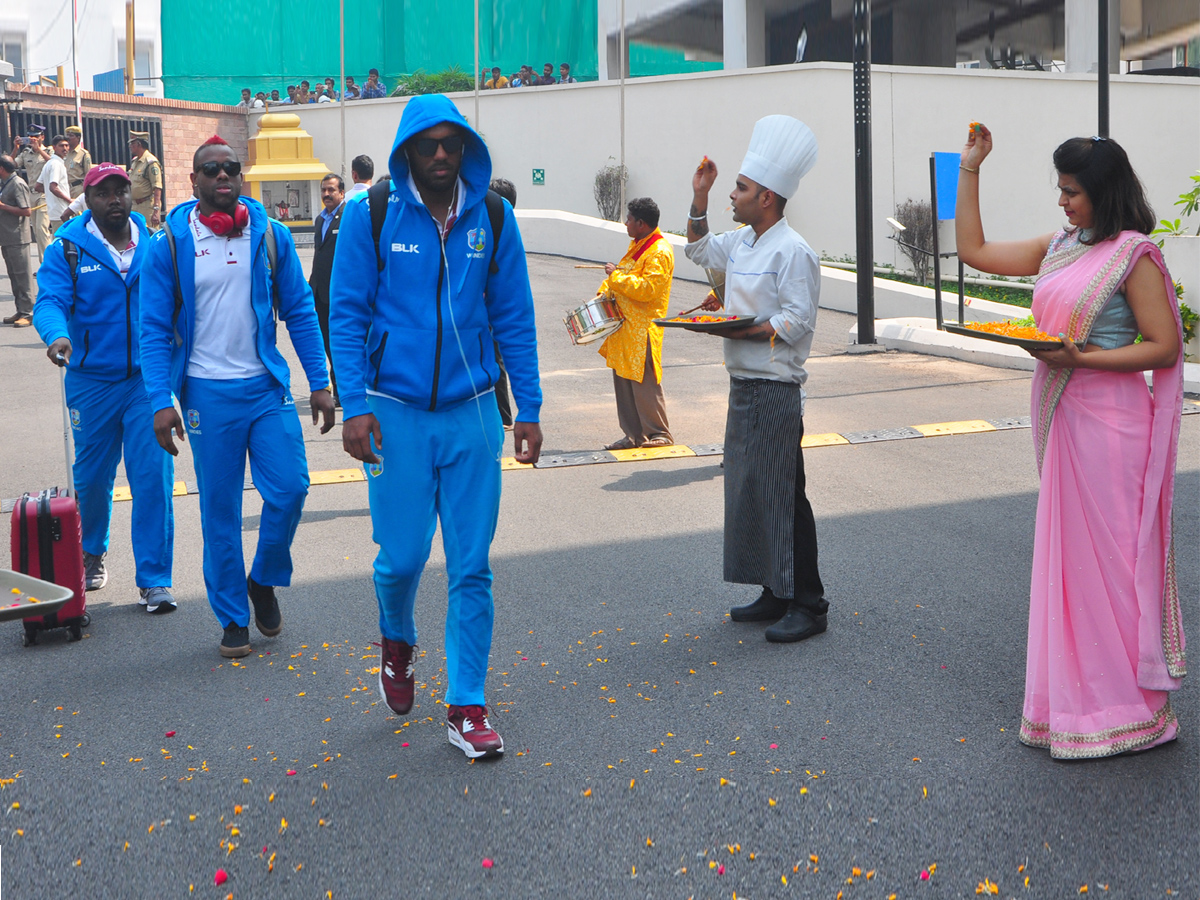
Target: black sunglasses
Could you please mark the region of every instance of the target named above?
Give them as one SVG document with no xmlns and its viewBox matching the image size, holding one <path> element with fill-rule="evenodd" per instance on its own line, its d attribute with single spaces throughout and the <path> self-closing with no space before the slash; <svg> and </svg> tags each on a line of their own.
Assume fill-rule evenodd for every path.
<svg viewBox="0 0 1200 900">
<path fill-rule="evenodd" d="M 447 155 L 454 156 L 461 152 L 465 142 L 461 135 L 452 135 L 441 139 L 427 138 L 415 139 L 412 143 L 413 147 L 418 155 L 425 158 L 430 158 L 436 155 L 439 143 Z"/>
<path fill-rule="evenodd" d="M 237 177 L 241 171 L 241 162 L 234 160 L 228 160 L 223 162 L 211 161 L 202 164 L 195 170 L 201 173 L 206 177 L 211 178 L 217 177 L 218 173 L 222 170 L 230 177 Z"/>
</svg>

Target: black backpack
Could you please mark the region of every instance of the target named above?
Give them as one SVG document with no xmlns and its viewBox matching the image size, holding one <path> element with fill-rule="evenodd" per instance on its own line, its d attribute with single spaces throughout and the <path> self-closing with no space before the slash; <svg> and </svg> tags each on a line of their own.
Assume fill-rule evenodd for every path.
<svg viewBox="0 0 1200 900">
<path fill-rule="evenodd" d="M 388 199 L 393 184 L 389 179 L 373 184 L 368 191 L 368 202 L 372 228 L 373 240 L 378 270 L 382 272 L 386 262 L 380 249 L 380 239 L 387 211 Z M 505 218 L 503 197 L 489 189 L 484 197 L 493 236 L 493 244 L 489 266 L 489 274 L 495 274 L 500 271 L 495 259 L 497 250 L 503 230 Z"/>
</svg>

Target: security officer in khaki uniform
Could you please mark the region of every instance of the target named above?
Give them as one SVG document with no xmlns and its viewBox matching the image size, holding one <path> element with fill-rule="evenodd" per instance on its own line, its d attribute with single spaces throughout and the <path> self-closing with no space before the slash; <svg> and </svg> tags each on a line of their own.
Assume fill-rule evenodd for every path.
<svg viewBox="0 0 1200 900">
<path fill-rule="evenodd" d="M 149 132 L 130 131 L 129 147 L 133 158 L 128 168 L 134 211 L 144 216 L 152 232 L 160 229 L 163 180 L 161 163 L 149 150 Z"/>
<path fill-rule="evenodd" d="M 69 145 L 69 151 L 64 161 L 68 170 L 69 192 L 73 200 L 81 195 L 84 189 L 83 182 L 87 173 L 93 165 L 90 154 L 82 145 L 82 128 L 76 125 L 66 127 L 65 132 Z"/>
<path fill-rule="evenodd" d="M 30 186 L 33 203 L 31 222 L 33 236 L 38 248 L 39 263 L 43 257 L 45 249 L 51 241 L 51 234 L 44 194 L 32 190 L 41 174 L 42 170 L 51 157 L 51 151 L 44 146 L 45 127 L 34 124 L 29 127 L 25 146 L 19 148 L 14 141 L 14 156 L 18 169 L 24 169 L 26 183 Z"/>
</svg>

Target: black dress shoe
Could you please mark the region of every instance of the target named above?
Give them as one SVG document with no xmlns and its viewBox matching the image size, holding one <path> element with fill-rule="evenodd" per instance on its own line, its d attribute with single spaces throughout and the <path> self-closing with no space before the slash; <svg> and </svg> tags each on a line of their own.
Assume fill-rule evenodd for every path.
<svg viewBox="0 0 1200 900">
<path fill-rule="evenodd" d="M 827 631 L 827 615 L 817 614 L 792 601 L 783 617 L 773 625 L 766 629 L 765 636 L 769 642 L 796 642 Z"/>
<path fill-rule="evenodd" d="M 764 587 L 762 593 L 759 598 L 750 604 L 732 608 L 730 612 L 731 621 L 742 622 L 776 621 L 787 613 L 790 600 L 777 598 L 771 591 L 769 587 Z"/>
<path fill-rule="evenodd" d="M 282 618 L 273 586 L 260 585 L 248 576 L 248 593 L 255 612 L 255 624 L 257 628 L 264 636 L 273 637 L 279 634 L 282 629 Z"/>
</svg>

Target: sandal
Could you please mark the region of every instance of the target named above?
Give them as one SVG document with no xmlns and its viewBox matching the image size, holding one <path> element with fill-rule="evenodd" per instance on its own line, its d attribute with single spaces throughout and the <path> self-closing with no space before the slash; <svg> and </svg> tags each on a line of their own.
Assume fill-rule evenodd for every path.
<svg viewBox="0 0 1200 900">
<path fill-rule="evenodd" d="M 641 445 L 642 448 L 652 448 L 673 446 L 674 444 L 673 440 L 664 436 L 659 436 L 648 440 Z"/>
<path fill-rule="evenodd" d="M 623 450 L 636 449 L 638 445 L 634 443 L 631 439 L 625 437 L 607 445 L 606 445 L 604 449 L 609 451 L 616 450 Z"/>
</svg>

